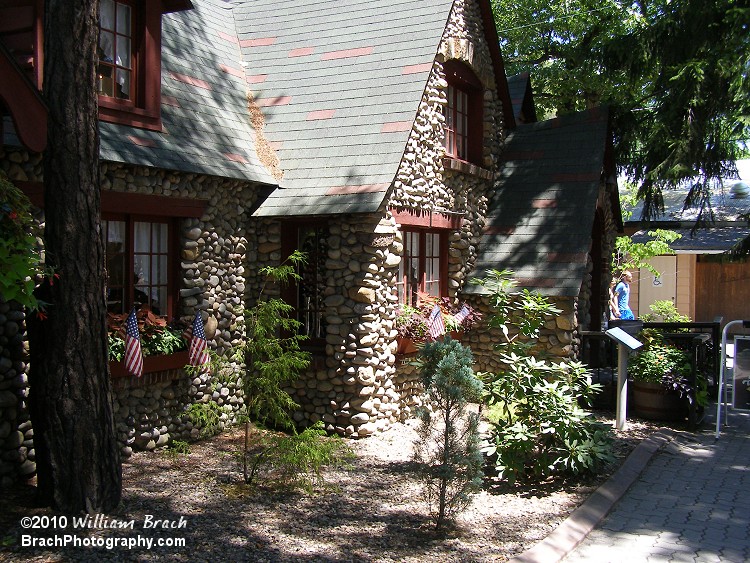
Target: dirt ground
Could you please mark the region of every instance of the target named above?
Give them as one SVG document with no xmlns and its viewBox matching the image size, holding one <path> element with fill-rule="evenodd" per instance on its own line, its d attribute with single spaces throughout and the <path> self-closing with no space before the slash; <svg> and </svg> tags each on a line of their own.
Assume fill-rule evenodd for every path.
<svg viewBox="0 0 750 563">
<path fill-rule="evenodd" d="M 501 562 L 528 549 L 551 532 L 609 476 L 640 441 L 658 428 L 654 424 L 630 421 L 628 431 L 617 433 L 616 454 L 619 460 L 600 475 L 581 483 L 556 481 L 512 488 L 490 482 L 448 532 L 435 532 L 411 458 L 416 422 L 411 420 L 384 433 L 349 443 L 357 455 L 348 468 L 325 470 L 326 485 L 311 495 L 298 492 L 245 487 L 237 454 L 242 448 L 245 433 L 239 428 L 192 446 L 189 456 L 160 451 L 136 453 L 123 464 L 123 500 L 118 510 L 97 520 L 68 520 L 65 528 L 58 513 L 33 507 L 33 483 L 2 492 L 0 500 L 0 561 L 143 561 L 362 562 L 414 562 L 421 561 Z M 29 545 L 44 541 L 50 546 Z M 121 529 L 106 526 L 129 526 Z"/>
</svg>

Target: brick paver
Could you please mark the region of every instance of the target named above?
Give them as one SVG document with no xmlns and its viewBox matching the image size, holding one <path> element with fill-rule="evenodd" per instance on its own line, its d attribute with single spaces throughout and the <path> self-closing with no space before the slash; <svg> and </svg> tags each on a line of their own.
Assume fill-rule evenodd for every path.
<svg viewBox="0 0 750 563">
<path fill-rule="evenodd" d="M 743 563 L 750 560 L 750 413 L 731 411 L 729 415 L 729 425 L 722 428 L 721 437 L 716 441 L 710 424 L 704 432 L 696 434 L 681 433 L 656 453 L 635 482 L 616 504 L 608 516 L 571 552 L 562 560 L 566 563 L 711 562 Z"/>
</svg>

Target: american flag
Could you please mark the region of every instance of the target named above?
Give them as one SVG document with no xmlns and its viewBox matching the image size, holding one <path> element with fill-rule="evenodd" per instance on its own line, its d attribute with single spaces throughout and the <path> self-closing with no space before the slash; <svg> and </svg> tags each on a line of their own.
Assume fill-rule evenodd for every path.
<svg viewBox="0 0 750 563">
<path fill-rule="evenodd" d="M 209 356 L 207 348 L 207 341 L 204 329 L 202 318 L 199 311 L 197 311 L 193 322 L 192 333 L 189 350 L 189 363 L 194 366 L 204 365 L 209 362 Z"/>
<path fill-rule="evenodd" d="M 134 307 L 128 317 L 125 325 L 126 329 L 125 342 L 125 350 L 124 359 L 127 372 L 134 376 L 139 377 L 143 375 L 143 360 L 139 333 L 135 307 Z"/>
<path fill-rule="evenodd" d="M 428 319 L 428 331 L 431 338 L 436 339 L 445 333 L 445 327 L 442 316 L 440 307 L 436 303 Z"/>
<path fill-rule="evenodd" d="M 455 315 L 454 314 L 454 319 L 457 325 L 461 325 L 463 321 L 470 313 L 469 309 L 465 304 L 460 311 Z"/>
</svg>

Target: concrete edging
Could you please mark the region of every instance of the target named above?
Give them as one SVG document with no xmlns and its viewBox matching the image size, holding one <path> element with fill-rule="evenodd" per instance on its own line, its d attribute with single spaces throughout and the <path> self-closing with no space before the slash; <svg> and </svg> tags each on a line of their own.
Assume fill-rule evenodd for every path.
<svg viewBox="0 0 750 563">
<path fill-rule="evenodd" d="M 509 560 L 509 563 L 557 563 L 570 553 L 606 516 L 639 476 L 656 452 L 676 438 L 678 433 L 670 429 L 662 428 L 641 442 L 631 453 L 616 472 L 603 484 L 559 526 L 544 539 L 526 551 Z"/>
</svg>

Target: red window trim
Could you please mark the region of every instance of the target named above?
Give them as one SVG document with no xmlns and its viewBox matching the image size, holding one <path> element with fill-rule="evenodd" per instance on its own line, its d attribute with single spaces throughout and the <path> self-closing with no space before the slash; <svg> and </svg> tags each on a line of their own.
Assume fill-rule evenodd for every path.
<svg viewBox="0 0 750 563">
<path fill-rule="evenodd" d="M 132 78 L 134 90 L 133 100 L 120 100 L 108 96 L 98 95 L 100 121 L 132 126 L 143 129 L 162 131 L 161 112 L 161 17 L 162 13 L 158 2 L 146 2 L 142 0 L 134 0 L 132 4 L 133 12 L 133 33 L 134 69 Z"/>
<path fill-rule="evenodd" d="M 179 218 L 201 218 L 208 204 L 208 200 L 186 198 L 107 191 L 101 191 L 101 213 L 117 213 Z M 14 181 L 34 205 L 42 209 L 44 208 L 44 186 L 42 182 Z"/>
<path fill-rule="evenodd" d="M 407 228 L 402 228 L 402 233 L 410 232 L 419 234 L 419 244 L 420 248 L 419 265 L 419 275 L 420 279 L 418 291 L 425 292 L 425 278 L 426 272 L 425 259 L 426 239 L 423 235 L 430 233 L 439 235 L 439 256 L 440 260 L 439 265 L 439 297 L 444 297 L 448 295 L 448 259 L 447 261 L 449 243 L 448 242 L 448 229 L 424 228 L 418 228 L 411 226 Z M 405 279 L 399 279 L 397 283 L 398 299 L 399 303 L 406 303 L 406 296 L 400 294 L 407 286 Z M 403 250 L 406 251 L 405 245 Z"/>
<path fill-rule="evenodd" d="M 468 99 L 467 148 L 467 154 L 466 161 L 472 163 L 480 165 L 483 163 L 483 145 L 484 139 L 483 126 L 484 88 L 481 82 L 470 68 L 462 62 L 452 59 L 444 63 L 444 69 L 446 80 L 451 86 L 467 94 Z M 451 151 L 446 145 L 446 156 L 456 158 L 455 150 Z"/>
<path fill-rule="evenodd" d="M 403 226 L 442 229 L 450 229 L 457 230 L 461 228 L 462 222 L 462 216 L 457 214 L 450 214 L 437 212 L 417 210 L 412 209 L 402 210 L 391 208 L 391 213 L 397 223 Z"/>
<path fill-rule="evenodd" d="M 133 242 L 135 222 L 143 222 L 167 224 L 168 241 L 167 262 L 167 297 L 166 312 L 162 311 L 159 316 L 165 317 L 168 321 L 177 317 L 178 275 L 179 269 L 177 236 L 178 232 L 176 219 L 158 215 L 143 215 L 135 213 L 108 213 L 102 212 L 102 219 L 109 221 L 122 221 L 126 222 L 128 246 L 126 253 L 126 259 L 127 271 L 132 271 L 134 264 L 134 253 Z M 131 281 L 126 283 L 127 293 L 125 298 L 127 304 L 126 313 L 134 302 L 134 285 Z"/>
</svg>

